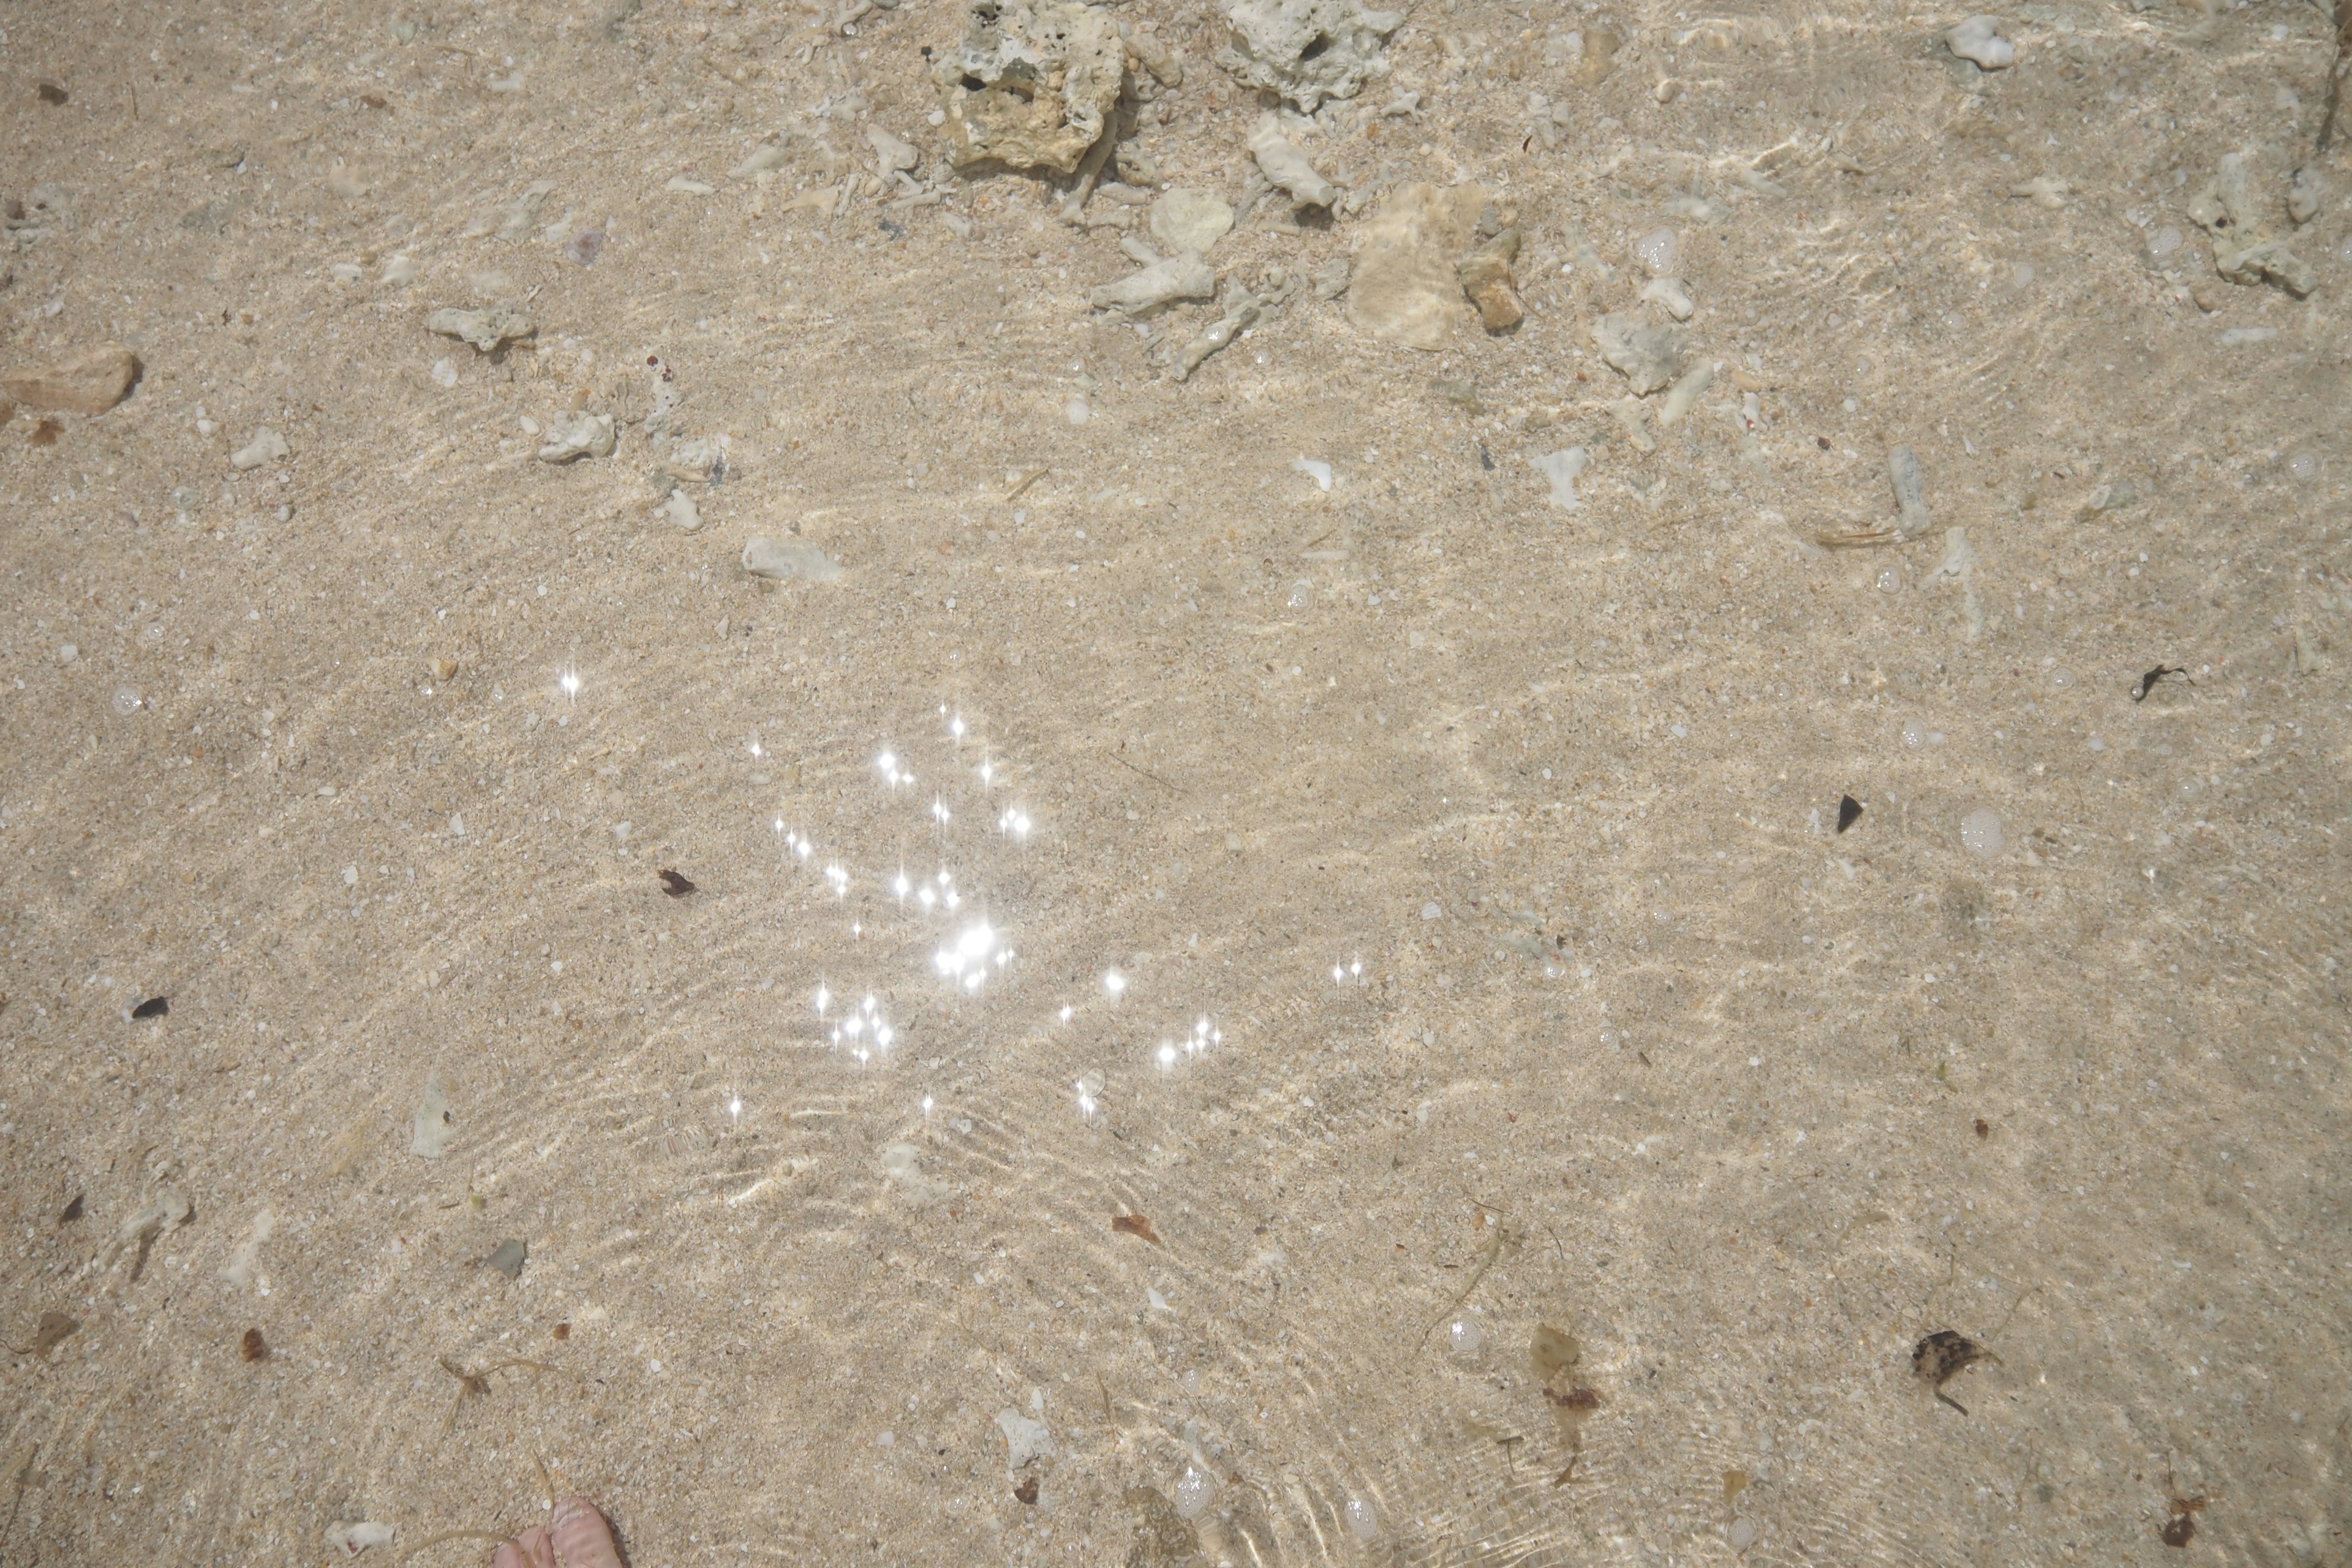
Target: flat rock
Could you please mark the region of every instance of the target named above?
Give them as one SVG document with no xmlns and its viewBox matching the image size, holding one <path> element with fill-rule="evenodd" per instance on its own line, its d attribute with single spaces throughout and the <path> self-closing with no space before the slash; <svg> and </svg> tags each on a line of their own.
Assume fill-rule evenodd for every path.
<svg viewBox="0 0 2352 1568">
<path fill-rule="evenodd" d="M 1365 224 L 1354 257 L 1347 295 L 1350 321 L 1377 339 L 1431 352 L 1444 348 L 1454 328 L 1470 314 L 1454 263 L 1469 243 L 1487 195 L 1479 186 L 1466 185 L 1447 189 L 1419 182 L 1392 192 Z"/>
<path fill-rule="evenodd" d="M 546 440 L 536 455 L 541 461 L 555 464 L 570 463 L 583 458 L 601 458 L 610 456 L 616 447 L 616 435 L 613 416 L 582 412 L 560 416 L 548 426 Z"/>
<path fill-rule="evenodd" d="M 1313 113 L 1326 100 L 1355 98 L 1366 83 L 1388 75 L 1384 41 L 1401 24 L 1405 13 L 1368 10 L 1357 0 L 1239 0 L 1225 12 L 1231 36 L 1217 62 L 1244 85 L 1276 91 L 1304 112 Z"/>
<path fill-rule="evenodd" d="M 819 583 L 831 583 L 842 577 L 844 569 L 815 544 L 801 540 L 780 540 L 756 534 L 748 540 L 740 557 L 744 568 L 751 575 L 774 581 L 797 580 Z"/>
<path fill-rule="evenodd" d="M 247 471 L 290 456 L 290 447 L 284 437 L 274 429 L 266 426 L 258 429 L 250 442 L 231 455 L 229 461 L 233 468 L 238 471 Z"/>
<path fill-rule="evenodd" d="M 1682 369 L 1683 334 L 1672 326 L 1646 326 L 1632 316 L 1612 313 L 1601 317 L 1591 328 L 1592 339 L 1605 363 L 1624 375 L 1635 395 L 1647 395 L 1671 384 Z"/>
<path fill-rule="evenodd" d="M 1169 252 L 1205 256 L 1234 226 L 1234 211 L 1224 200 L 1208 192 L 1186 187 L 1168 190 L 1152 204 L 1149 225 L 1153 239 Z"/>
<path fill-rule="evenodd" d="M 1044 168 L 1071 174 L 1103 134 L 1125 71 L 1126 48 L 1108 13 L 1096 6 L 1069 3 L 1032 5 L 1024 0 L 971 0 L 966 39 L 940 59 L 932 75 L 940 90 L 951 161 L 959 169 L 993 161 L 1013 168 Z"/>
<path fill-rule="evenodd" d="M 530 339 L 535 335 L 536 326 L 523 314 L 502 306 L 485 310 L 446 308 L 431 312 L 425 323 L 429 332 L 461 339 L 485 353 L 494 352 L 505 343 Z"/>
<path fill-rule="evenodd" d="M 110 342 L 50 363 L 11 372 L 0 378 L 0 386 L 10 398 L 29 409 L 95 416 L 112 408 L 126 397 L 140 370 L 139 360 L 126 345 Z"/>
<path fill-rule="evenodd" d="M 2279 239 L 2264 239 L 2241 248 L 2228 249 L 2216 246 L 2215 263 L 2218 275 L 2236 284 L 2252 285 L 2271 281 L 2299 300 L 2308 296 L 2317 285 L 2313 268 Z"/>
</svg>

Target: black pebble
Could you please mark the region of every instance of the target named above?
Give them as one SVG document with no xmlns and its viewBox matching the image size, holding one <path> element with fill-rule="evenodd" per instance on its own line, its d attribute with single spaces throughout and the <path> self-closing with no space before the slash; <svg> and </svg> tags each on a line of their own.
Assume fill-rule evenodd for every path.
<svg viewBox="0 0 2352 1568">
<path fill-rule="evenodd" d="M 130 1016 L 134 1020 L 145 1020 L 166 1016 L 170 1010 L 168 997 L 155 996 L 143 1001 L 132 1008 Z"/>
<path fill-rule="evenodd" d="M 1841 797 L 1835 832 L 1841 835 L 1853 826 L 1864 813 L 1864 806 L 1848 794 Z"/>
<path fill-rule="evenodd" d="M 697 891 L 697 884 L 673 869 L 664 868 L 657 873 L 666 893 L 673 898 L 685 896 Z"/>
</svg>

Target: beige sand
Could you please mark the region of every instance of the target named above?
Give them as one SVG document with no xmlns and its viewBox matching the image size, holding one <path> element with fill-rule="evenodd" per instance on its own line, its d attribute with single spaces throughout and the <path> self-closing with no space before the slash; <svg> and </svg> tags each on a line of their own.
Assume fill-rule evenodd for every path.
<svg viewBox="0 0 2352 1568">
<path fill-rule="evenodd" d="M 127 342 L 143 377 L 114 411 L 0 426 L 5 905 L 0 1561 L 194 1564 L 325 1562 L 331 1524 L 392 1525 L 381 1563 L 441 1532 L 544 1520 L 541 1468 L 608 1509 L 635 1564 L 1097 1563 L 1136 1562 L 1980 1563 L 2175 1562 L 2158 1533 L 2197 1498 L 2195 1552 L 2248 1563 L 2342 1563 L 2352 1548 L 2345 1204 L 2347 168 L 2314 152 L 2333 36 L 2311 7 L 2032 4 L 2000 15 L 2018 63 L 1971 82 L 1925 9 L 1421 6 L 1390 43 L 1392 76 L 1294 141 L 1365 207 L 1289 233 L 1261 206 L 1211 257 L 1231 285 L 1318 275 L 1411 182 L 1478 184 L 1522 230 L 1520 329 L 1396 347 L 1303 290 L 1179 385 L 1152 362 L 1218 318 L 1206 301 L 1137 329 L 1083 302 L 1135 265 L 1026 175 L 940 179 L 923 58 L 961 31 L 945 0 L 868 14 L 712 5 L 183 5 L 0 7 L 0 185 L 12 208 L 0 369 Z M 1133 141 L 1166 183 L 1239 196 L 1260 103 L 1216 68 L 1213 13 L 1138 3 L 1187 65 Z M 1666 227 L 1712 386 L 1639 450 L 1589 331 L 1604 311 L 1664 321 L 1635 243 Z M 2221 280 L 2191 198 L 2240 150 L 2267 222 L 2317 274 L 2311 298 Z M 671 374 L 673 435 L 724 444 L 692 533 L 656 515 L 654 356 Z M 1915 449 L 1933 523 L 1909 543 L 1825 552 L 1813 538 L 1895 523 L 1885 453 Z M 493 357 L 425 328 L 429 312 L 509 301 L 537 331 Z M 737 561 L 753 533 L 821 547 L 838 582 L 754 583 Z M 867 126 L 911 141 L 941 205 L 886 206 Z M 572 411 L 616 416 L 617 452 L 556 468 L 532 455 Z M 1910 1363 L 1937 1329 L 1990 1349 L 1937 1403 Z M 1571 514 L 1532 459 L 1587 447 Z M 2283 205 L 2297 165 L 2333 190 L 2299 231 Z M 766 181 L 729 174 L 789 130 Z M 289 454 L 231 468 L 266 427 Z"/>
</svg>

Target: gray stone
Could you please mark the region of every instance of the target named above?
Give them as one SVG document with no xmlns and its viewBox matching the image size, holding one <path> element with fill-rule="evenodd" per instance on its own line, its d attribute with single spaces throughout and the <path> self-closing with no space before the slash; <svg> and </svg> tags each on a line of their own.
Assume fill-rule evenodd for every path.
<svg viewBox="0 0 2352 1568">
<path fill-rule="evenodd" d="M 1262 114 L 1246 143 L 1268 181 L 1289 194 L 1297 204 L 1306 206 L 1328 207 L 1339 195 L 1339 188 L 1316 170 L 1310 161 L 1284 135 L 1274 113 Z"/>
<path fill-rule="evenodd" d="M 1097 310 L 1115 310 L 1130 316 L 1141 314 L 1178 300 L 1208 300 L 1215 294 L 1215 271 L 1195 255 L 1185 254 L 1164 258 L 1116 282 L 1095 288 L 1089 291 L 1089 305 Z"/>
<path fill-rule="evenodd" d="M 570 463 L 582 458 L 610 457 L 617 444 L 613 416 L 578 412 L 557 416 L 546 430 L 547 439 L 536 454 L 541 461 L 555 464 Z"/>
<path fill-rule="evenodd" d="M 1205 256 L 1234 225 L 1232 207 L 1217 195 L 1198 189 L 1180 188 L 1168 191 L 1153 203 L 1149 224 L 1153 238 L 1170 252 Z"/>
<path fill-rule="evenodd" d="M 1367 10 L 1358 0 L 1239 0 L 1226 11 L 1231 38 L 1218 57 L 1219 64 L 1245 86 L 1275 90 L 1303 111 L 1311 114 L 1328 99 L 1353 99 L 1368 82 L 1388 75 L 1384 41 L 1402 23 L 1404 13 Z"/>
<path fill-rule="evenodd" d="M 1900 533 L 1907 539 L 1930 526 L 1931 517 L 1925 501 L 1922 470 L 1915 453 L 1908 446 L 1896 446 L 1889 451 L 1886 462 L 1887 474 L 1898 506 Z"/>
<path fill-rule="evenodd" d="M 486 353 L 494 352 L 506 342 L 527 340 L 535 335 L 536 328 L 527 316 L 503 306 L 486 310 L 442 309 L 430 313 L 425 323 L 429 332 L 458 338 Z"/>
<path fill-rule="evenodd" d="M 1644 326 L 1634 317 L 1612 313 L 1598 319 L 1591 331 L 1603 361 L 1624 375 L 1634 394 L 1646 396 L 1669 385 L 1680 373 L 1684 352 L 1682 332 L 1671 326 Z"/>
</svg>

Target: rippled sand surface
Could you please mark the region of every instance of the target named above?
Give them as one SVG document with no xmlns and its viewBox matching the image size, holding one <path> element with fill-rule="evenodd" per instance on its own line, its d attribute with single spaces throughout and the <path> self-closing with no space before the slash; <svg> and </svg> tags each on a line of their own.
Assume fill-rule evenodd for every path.
<svg viewBox="0 0 2352 1568">
<path fill-rule="evenodd" d="M 315 1563 L 332 1526 L 381 1523 L 380 1563 L 455 1532 L 543 1520 L 549 1483 L 596 1499 L 634 1563 L 2337 1563 L 2352 1550 L 2345 1226 L 2347 767 L 2344 411 L 2351 174 L 2315 149 L 2335 40 L 2311 8 L 2030 5 L 2000 15 L 2017 61 L 1973 77 L 1940 41 L 1960 15 L 1837 5 L 1414 8 L 1389 45 L 1391 79 L 1292 131 L 1319 169 L 1364 203 L 1293 229 L 1268 206 L 1211 259 L 1230 281 L 1314 275 L 1353 253 L 1380 202 L 1412 181 L 1478 187 L 1525 237 L 1526 321 L 1429 353 L 1377 342 L 1309 290 L 1186 379 L 1153 362 L 1217 318 L 1208 304 L 1135 326 L 1087 313 L 1085 290 L 1126 274 L 1118 228 L 1059 222 L 1060 187 L 943 173 L 922 49 L 959 37 L 941 0 L 868 15 L 660 0 L 600 6 L 16 4 L 0 16 L 0 361 L 10 370 L 120 341 L 141 361 L 131 396 L 101 417 L 20 410 L 0 429 L 0 1558 L 25 1562 Z M 1127 5 L 1186 58 L 1131 145 L 1169 185 L 1241 195 L 1258 108 L 1216 65 L 1214 13 Z M 1670 268 L 1694 301 L 1692 412 L 1629 435 L 1591 329 Z M 2231 283 L 2190 209 L 2223 154 L 2318 279 L 2310 297 Z M 429 311 L 509 301 L 537 331 L 495 354 L 425 329 Z M 869 188 L 869 125 L 912 141 L 938 206 Z M 1889 451 L 1908 447 L 1932 522 L 1906 542 L 1820 542 L 1893 526 Z M 561 415 L 614 417 L 619 447 L 568 467 L 533 456 Z M 836 581 L 751 578 L 754 533 L 816 546 Z M 724 453 L 672 521 L 651 475 L 692 438 Z M 1914 1371 L 1928 1335 L 1985 1352 L 1937 1387 Z M 1572 512 L 1537 460 L 1587 451 Z M 2292 171 L 2333 192 L 2299 228 L 2284 206 Z M 475 1538 L 429 1544 L 420 1564 L 487 1561 Z"/>
</svg>

